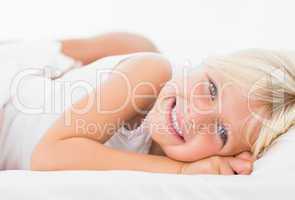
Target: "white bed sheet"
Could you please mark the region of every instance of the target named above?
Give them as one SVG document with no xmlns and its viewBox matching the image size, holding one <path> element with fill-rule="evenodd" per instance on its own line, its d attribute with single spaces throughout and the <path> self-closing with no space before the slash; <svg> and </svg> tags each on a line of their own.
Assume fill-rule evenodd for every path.
<svg viewBox="0 0 295 200">
<path fill-rule="evenodd" d="M 279 199 L 286 200 L 294 200 L 295 196 L 295 159 L 292 153 L 295 152 L 295 132 L 292 130 L 287 134 L 282 136 L 262 158 L 255 162 L 254 170 L 251 175 L 220 176 L 212 175 L 182 175 L 160 174 L 138 172 L 126 171 L 74 171 L 52 172 L 12 171 L 4 171 L 0 172 L 0 200 L 13 200 L 26 199 L 30 200 L 49 199 L 76 200 L 80 199 L 121 200 L 143 199 L 141 200 L 151 199 L 155 200 L 176 199 L 211 200 L 215 199 L 222 200 L 275 200 Z"/>
<path fill-rule="evenodd" d="M 265 174 L 246 176 L 224 176 L 202 175 L 189 176 L 181 175 L 155 174 L 136 172 L 117 171 L 107 172 L 74 171 L 60 172 L 40 172 L 18 171 L 7 171 L 0 174 L 1 183 L 0 184 L 1 199 L 9 200 L 30 199 L 28 200 L 47 199 L 69 199 L 73 200 L 84 199 L 93 199 L 112 200 L 124 199 L 128 200 L 165 199 L 179 199 L 210 200 L 214 199 L 223 200 L 242 200 L 265 199 L 270 200 L 285 199 L 294 199 L 294 183 L 295 173 Z"/>
</svg>

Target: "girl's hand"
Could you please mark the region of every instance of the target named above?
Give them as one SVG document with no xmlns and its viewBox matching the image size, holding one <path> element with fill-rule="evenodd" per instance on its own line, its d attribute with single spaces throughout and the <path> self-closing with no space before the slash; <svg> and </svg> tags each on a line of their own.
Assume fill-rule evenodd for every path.
<svg viewBox="0 0 295 200">
<path fill-rule="evenodd" d="M 205 159 L 190 163 L 185 163 L 182 168 L 181 170 L 181 174 L 210 174 L 231 175 L 237 174 L 242 175 L 247 175 L 251 173 L 252 172 L 254 159 L 252 158 L 250 153 L 246 152 L 244 152 L 234 157 L 229 157 L 215 156 Z"/>
</svg>

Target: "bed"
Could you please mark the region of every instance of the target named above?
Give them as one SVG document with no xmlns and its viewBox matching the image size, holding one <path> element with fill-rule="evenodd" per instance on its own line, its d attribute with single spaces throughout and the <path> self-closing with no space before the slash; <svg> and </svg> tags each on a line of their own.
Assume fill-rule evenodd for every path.
<svg viewBox="0 0 295 200">
<path fill-rule="evenodd" d="M 241 175 L 231 176 L 197 175 L 192 176 L 186 175 L 154 174 L 150 173 L 127 171 L 74 171 L 52 172 L 12 171 L 2 171 L 0 174 L 0 191 L 1 199 L 10 200 L 28 199 L 32 200 L 39 199 L 100 199 L 109 200 L 126 199 L 130 200 L 135 199 L 189 199 L 208 200 L 215 199 L 234 200 L 239 199 L 243 200 L 264 199 L 270 200 L 283 199 L 294 199 L 295 173 L 295 158 L 291 154 L 295 149 L 295 131 L 291 130 L 289 133 L 281 137 L 265 155 L 255 163 L 254 172 L 248 176 Z"/>
<path fill-rule="evenodd" d="M 294 185 L 291 178 L 295 178 L 294 173 L 260 174 L 248 176 L 216 176 L 210 175 L 184 176 L 130 172 L 115 171 L 111 172 L 81 172 L 77 171 L 57 172 L 40 172 L 18 171 L 1 172 L 1 182 L 0 187 L 2 199 L 10 200 L 15 199 L 28 199 L 32 200 L 39 199 L 102 199 L 106 200 L 113 199 L 170 199 L 223 199 L 228 200 L 235 199 L 266 199 L 270 200 L 275 199 L 294 199 L 293 192 Z"/>
</svg>

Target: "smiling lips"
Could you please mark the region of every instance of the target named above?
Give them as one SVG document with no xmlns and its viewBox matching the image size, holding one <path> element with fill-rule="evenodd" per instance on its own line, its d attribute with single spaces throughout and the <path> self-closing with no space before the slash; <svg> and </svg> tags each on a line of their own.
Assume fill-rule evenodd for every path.
<svg viewBox="0 0 295 200">
<path fill-rule="evenodd" d="M 170 108 L 169 111 L 168 116 L 169 114 L 168 119 L 169 119 L 168 122 L 168 126 L 170 130 L 170 132 L 171 132 L 177 136 L 183 141 L 184 141 L 183 133 L 178 122 L 176 110 L 176 100 L 174 97 L 172 104 L 169 108 Z"/>
</svg>

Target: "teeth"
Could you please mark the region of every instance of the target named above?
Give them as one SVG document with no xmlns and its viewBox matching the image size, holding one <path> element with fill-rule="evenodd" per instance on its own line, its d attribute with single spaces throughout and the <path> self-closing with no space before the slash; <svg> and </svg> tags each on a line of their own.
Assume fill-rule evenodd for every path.
<svg viewBox="0 0 295 200">
<path fill-rule="evenodd" d="M 176 115 L 176 108 L 175 106 L 172 110 L 172 119 L 173 125 L 177 132 L 181 135 L 183 135 L 183 134 L 178 123 Z"/>
</svg>

